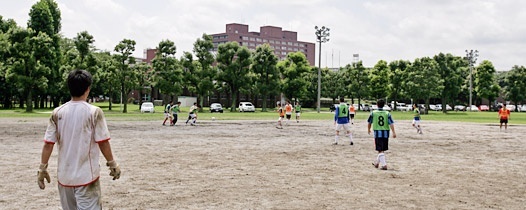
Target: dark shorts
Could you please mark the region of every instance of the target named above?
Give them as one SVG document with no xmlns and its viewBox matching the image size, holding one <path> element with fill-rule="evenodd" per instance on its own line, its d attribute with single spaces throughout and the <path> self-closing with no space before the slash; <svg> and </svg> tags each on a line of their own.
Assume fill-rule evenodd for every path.
<svg viewBox="0 0 526 210">
<path fill-rule="evenodd" d="M 287 114 L 286 117 L 287 119 L 291 119 L 291 114 Z"/>
<path fill-rule="evenodd" d="M 376 151 L 387 151 L 388 149 L 388 143 L 389 139 L 387 138 L 375 138 L 375 143 Z"/>
<path fill-rule="evenodd" d="M 353 118 L 354 118 L 355 114 L 350 114 L 350 117 Z"/>
<path fill-rule="evenodd" d="M 508 119 L 500 119 L 500 123 L 508 123 Z"/>
</svg>

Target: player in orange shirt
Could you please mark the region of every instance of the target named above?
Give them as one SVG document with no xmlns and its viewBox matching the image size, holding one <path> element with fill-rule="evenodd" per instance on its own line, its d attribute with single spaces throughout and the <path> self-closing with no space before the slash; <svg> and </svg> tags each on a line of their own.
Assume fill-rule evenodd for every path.
<svg viewBox="0 0 526 210">
<path fill-rule="evenodd" d="M 510 110 L 507 109 L 505 105 L 503 105 L 503 107 L 499 110 L 498 115 L 499 113 L 500 123 L 500 129 L 502 129 L 503 122 L 505 125 L 505 130 L 507 130 L 507 126 L 510 115 Z"/>
<path fill-rule="evenodd" d="M 287 100 L 286 102 L 285 109 L 286 118 L 287 118 L 286 124 L 288 124 L 289 120 L 290 121 L 293 109 L 293 106 L 289 103 L 291 102 Z"/>
<path fill-rule="evenodd" d="M 351 124 L 354 124 L 355 111 L 355 107 L 353 105 L 349 105 L 349 109 L 350 119 Z"/>
</svg>

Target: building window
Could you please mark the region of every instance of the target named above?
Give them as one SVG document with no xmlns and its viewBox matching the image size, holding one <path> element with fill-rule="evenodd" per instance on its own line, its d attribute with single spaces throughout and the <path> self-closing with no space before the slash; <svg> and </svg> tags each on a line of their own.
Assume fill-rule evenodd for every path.
<svg viewBox="0 0 526 210">
<path fill-rule="evenodd" d="M 258 42 L 259 42 L 263 41 L 259 38 L 256 38 L 257 43 Z"/>
<path fill-rule="evenodd" d="M 238 30 L 235 30 L 236 35 L 238 32 Z"/>
<path fill-rule="evenodd" d="M 250 37 L 250 41 L 255 41 L 255 38 L 254 37 Z"/>
<path fill-rule="evenodd" d="M 255 43 L 251 43 L 248 45 L 254 47 L 255 45 Z"/>
<path fill-rule="evenodd" d="M 263 42 L 266 43 L 269 41 L 267 39 L 263 39 Z"/>
<path fill-rule="evenodd" d="M 286 45 L 288 43 L 284 41 L 281 42 L 282 45 Z"/>
<path fill-rule="evenodd" d="M 270 40 L 270 43 L 273 44 L 275 43 L 274 40 Z"/>
<path fill-rule="evenodd" d="M 282 50 L 286 50 L 288 48 L 284 46 L 281 47 Z"/>
<path fill-rule="evenodd" d="M 286 43 L 290 46 L 292 46 L 294 44 L 291 42 Z"/>
<path fill-rule="evenodd" d="M 245 36 L 241 38 L 244 40 L 247 40 L 248 42 L 249 38 Z"/>
<path fill-rule="evenodd" d="M 288 51 L 292 51 L 292 48 L 290 47 L 287 48 Z"/>
<path fill-rule="evenodd" d="M 294 47 L 295 45 L 297 48 L 298 44 L 299 43 L 294 43 Z"/>
</svg>

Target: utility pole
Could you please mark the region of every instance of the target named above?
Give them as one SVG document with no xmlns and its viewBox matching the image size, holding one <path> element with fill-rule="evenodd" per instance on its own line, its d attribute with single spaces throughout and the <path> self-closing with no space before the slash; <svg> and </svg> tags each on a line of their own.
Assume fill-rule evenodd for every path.
<svg viewBox="0 0 526 210">
<path fill-rule="evenodd" d="M 318 26 L 315 26 L 315 34 L 317 38 L 317 42 L 319 43 L 319 53 L 318 72 L 318 79 L 317 98 L 317 112 L 320 113 L 320 107 L 321 89 L 321 44 L 329 41 L 330 32 L 329 34 L 330 29 L 324 26 L 323 25 L 320 29 Z"/>
<path fill-rule="evenodd" d="M 473 111 L 471 107 L 472 107 L 472 97 L 473 83 L 472 85 L 473 69 L 474 65 L 476 62 L 478 55 L 478 50 L 465 50 L 466 54 L 466 57 L 468 61 L 469 65 L 470 74 L 469 79 L 469 107 L 470 111 Z"/>
</svg>

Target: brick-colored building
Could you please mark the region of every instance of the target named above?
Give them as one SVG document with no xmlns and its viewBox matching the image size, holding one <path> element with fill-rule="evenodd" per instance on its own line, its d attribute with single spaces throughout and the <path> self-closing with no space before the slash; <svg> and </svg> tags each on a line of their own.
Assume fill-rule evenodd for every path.
<svg viewBox="0 0 526 210">
<path fill-rule="evenodd" d="M 229 24 L 226 24 L 226 29 L 224 33 L 210 34 L 213 38 L 214 47 L 214 51 L 217 51 L 218 44 L 221 44 L 234 41 L 239 43 L 240 46 L 245 46 L 249 49 L 256 49 L 257 46 L 267 43 L 271 46 L 275 53 L 281 60 L 285 58 L 288 53 L 293 52 L 301 52 L 305 54 L 307 59 L 313 67 L 315 64 L 315 45 L 314 43 L 299 41 L 297 39 L 297 32 L 291 31 L 284 31 L 281 27 L 271 26 L 261 26 L 259 32 L 249 32 L 249 26 L 242 24 L 233 23 Z"/>
</svg>

